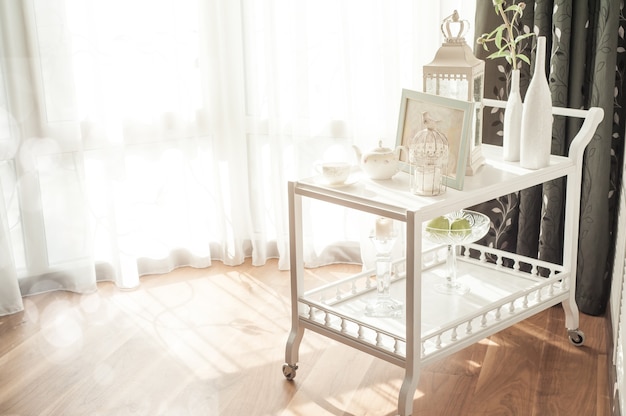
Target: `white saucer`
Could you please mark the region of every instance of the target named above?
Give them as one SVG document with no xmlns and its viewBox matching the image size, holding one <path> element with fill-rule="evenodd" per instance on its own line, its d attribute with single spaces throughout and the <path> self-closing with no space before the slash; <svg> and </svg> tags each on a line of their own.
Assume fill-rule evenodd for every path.
<svg viewBox="0 0 626 416">
<path fill-rule="evenodd" d="M 322 176 L 318 176 L 315 181 L 317 184 L 333 188 L 341 188 L 353 185 L 360 181 L 360 175 L 356 174 L 352 174 L 354 175 L 350 175 L 346 181 L 342 183 L 336 184 L 330 184 L 325 181 Z"/>
</svg>

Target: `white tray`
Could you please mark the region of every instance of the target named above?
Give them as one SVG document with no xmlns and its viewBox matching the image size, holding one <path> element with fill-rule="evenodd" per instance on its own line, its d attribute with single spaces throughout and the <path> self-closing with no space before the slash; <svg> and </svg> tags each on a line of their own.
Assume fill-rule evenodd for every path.
<svg viewBox="0 0 626 416">
<path fill-rule="evenodd" d="M 423 265 L 421 291 L 421 337 L 423 361 L 440 355 L 450 349 L 457 350 L 535 313 L 537 308 L 544 309 L 566 299 L 568 295 L 569 273 L 562 271 L 564 267 L 473 244 L 466 246 L 482 252 L 481 260 L 458 255 L 458 279 L 470 286 L 470 293 L 463 295 L 450 295 L 437 292 L 434 288 L 435 284 L 446 275 L 446 266 L 441 253 L 425 253 L 423 257 L 433 261 Z M 406 338 L 406 320 L 404 316 L 397 318 L 378 318 L 365 316 L 365 306 L 376 297 L 374 271 L 366 271 L 349 278 L 308 291 L 300 299 L 300 319 L 313 325 L 318 329 L 322 328 L 385 351 L 399 358 L 404 358 Z M 493 259 L 508 258 L 531 265 L 532 271 L 524 272 L 486 261 L 487 255 Z M 392 282 L 390 293 L 393 298 L 404 301 L 405 281 L 401 271 Z M 546 278 L 537 275 L 538 266 L 550 270 L 550 276 Z M 404 263 L 400 261 L 395 264 L 400 271 Z"/>
</svg>

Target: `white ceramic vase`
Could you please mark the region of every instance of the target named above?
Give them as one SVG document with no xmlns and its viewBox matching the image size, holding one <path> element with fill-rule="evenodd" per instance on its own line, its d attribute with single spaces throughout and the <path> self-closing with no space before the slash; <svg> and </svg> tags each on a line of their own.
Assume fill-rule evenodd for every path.
<svg viewBox="0 0 626 416">
<path fill-rule="evenodd" d="M 505 161 L 515 162 L 520 160 L 521 127 L 523 111 L 523 106 L 519 88 L 520 80 L 520 70 L 516 69 L 511 71 L 511 80 L 509 93 L 504 113 L 503 134 L 503 157 Z"/>
<path fill-rule="evenodd" d="M 524 99 L 521 130 L 520 163 L 522 167 L 530 169 L 538 169 L 548 166 L 551 150 L 553 116 L 552 115 L 552 103 L 551 94 L 545 71 L 546 47 L 546 38 L 538 36 L 534 72 Z"/>
</svg>

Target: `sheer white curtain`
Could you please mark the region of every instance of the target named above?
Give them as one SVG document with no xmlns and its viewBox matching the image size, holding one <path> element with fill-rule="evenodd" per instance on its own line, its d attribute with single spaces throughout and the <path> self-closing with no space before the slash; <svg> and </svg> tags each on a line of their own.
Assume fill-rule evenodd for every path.
<svg viewBox="0 0 626 416">
<path fill-rule="evenodd" d="M 136 287 L 142 274 L 166 272 L 180 266 L 207 267 L 216 259 L 235 266 L 251 255 L 253 264 L 262 265 L 269 257 L 278 257 L 280 268 L 288 268 L 286 181 L 311 174 L 312 162 L 327 157 L 354 158 L 349 145 L 372 148 L 380 138 L 394 145 L 401 88 L 420 89 L 421 66 L 430 60 L 442 41 L 438 23 L 455 8 L 471 21 L 474 6 L 460 0 L 436 2 L 364 0 L 25 0 L 0 2 L 2 67 L 0 93 L 0 315 L 21 310 L 21 296 L 59 289 L 86 292 L 96 290 L 97 280 L 112 280 L 122 287 Z M 321 254 L 329 243 L 359 241 L 358 219 L 325 206 L 310 206 L 314 243 L 307 251 L 307 263 L 312 266 L 339 259 Z"/>
</svg>

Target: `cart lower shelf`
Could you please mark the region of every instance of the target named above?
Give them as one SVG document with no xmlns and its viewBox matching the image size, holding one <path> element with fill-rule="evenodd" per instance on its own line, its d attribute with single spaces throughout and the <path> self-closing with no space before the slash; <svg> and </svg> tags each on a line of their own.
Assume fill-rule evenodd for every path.
<svg viewBox="0 0 626 416">
<path fill-rule="evenodd" d="M 471 288 L 466 295 L 454 295 L 439 293 L 434 288 L 438 281 L 445 278 L 446 268 L 444 263 L 445 251 L 436 248 L 424 254 L 421 277 L 420 364 L 425 364 L 453 353 L 556 304 L 564 303 L 567 322 L 574 325 L 567 329 L 570 340 L 575 346 L 584 343 L 584 334 L 578 330 L 578 311 L 570 307 L 570 273 L 561 266 L 515 255 L 510 253 L 472 244 L 465 247 L 465 254 L 471 252 L 477 256 L 458 256 L 458 278 Z M 404 316 L 397 318 L 378 318 L 365 316 L 366 305 L 377 297 L 373 271 L 366 271 L 349 278 L 308 291 L 298 299 L 298 321 L 287 344 L 287 356 L 297 357 L 297 348 L 304 328 L 317 332 L 403 367 L 406 360 L 406 320 Z M 393 279 L 390 292 L 392 297 L 405 303 L 405 275 L 402 270 L 403 261 L 395 264 L 398 271 Z M 287 362 L 283 370 L 287 378 L 293 379 L 297 362 Z"/>
</svg>

